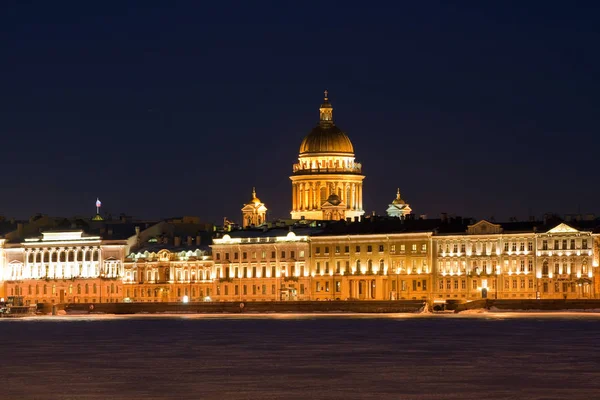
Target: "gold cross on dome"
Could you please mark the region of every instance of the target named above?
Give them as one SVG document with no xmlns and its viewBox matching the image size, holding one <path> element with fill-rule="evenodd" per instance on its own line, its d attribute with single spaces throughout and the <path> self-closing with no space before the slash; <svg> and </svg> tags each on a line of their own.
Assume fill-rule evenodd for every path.
<svg viewBox="0 0 600 400">
<path fill-rule="evenodd" d="M 328 97 L 328 91 L 326 90 L 324 91 L 325 99 L 326 101 Z"/>
</svg>

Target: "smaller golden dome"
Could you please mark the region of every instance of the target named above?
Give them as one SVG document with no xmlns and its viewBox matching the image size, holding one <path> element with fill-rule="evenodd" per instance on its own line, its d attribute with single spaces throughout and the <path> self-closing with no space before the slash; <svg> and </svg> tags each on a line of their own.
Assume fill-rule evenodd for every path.
<svg viewBox="0 0 600 400">
<path fill-rule="evenodd" d="M 398 187 L 397 191 L 397 195 L 392 204 L 406 204 L 404 200 L 401 197 L 400 192 Z"/>
<path fill-rule="evenodd" d="M 260 199 L 256 197 L 256 192 L 254 187 L 253 186 L 252 197 L 252 198 L 250 202 L 255 204 L 256 205 L 261 203 Z"/>
</svg>

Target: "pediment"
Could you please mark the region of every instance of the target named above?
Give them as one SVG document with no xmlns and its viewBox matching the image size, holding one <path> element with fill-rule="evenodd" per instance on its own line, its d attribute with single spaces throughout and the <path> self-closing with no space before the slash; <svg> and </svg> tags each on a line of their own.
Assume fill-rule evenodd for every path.
<svg viewBox="0 0 600 400">
<path fill-rule="evenodd" d="M 579 231 L 564 223 L 560 223 L 560 224 L 553 228 L 548 231 L 547 233 L 578 233 Z"/>
<path fill-rule="evenodd" d="M 467 229 L 467 233 L 475 235 L 484 234 L 498 234 L 502 233 L 503 229 L 502 229 L 501 225 L 492 223 L 486 220 L 482 220 L 472 225 L 469 225 Z"/>
</svg>

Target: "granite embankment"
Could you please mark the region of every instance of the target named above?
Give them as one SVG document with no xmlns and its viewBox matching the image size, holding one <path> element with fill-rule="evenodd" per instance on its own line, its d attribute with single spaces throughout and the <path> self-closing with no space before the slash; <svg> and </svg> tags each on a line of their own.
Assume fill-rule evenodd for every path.
<svg viewBox="0 0 600 400">
<path fill-rule="evenodd" d="M 461 312 L 466 310 L 483 309 L 498 311 L 532 312 L 535 311 L 585 311 L 600 310 L 600 299 L 580 300 L 537 300 L 533 299 L 523 300 L 498 300 L 489 299 L 485 300 L 478 300 L 456 305 L 455 312 Z"/>
<path fill-rule="evenodd" d="M 98 304 L 80 303 L 64 304 L 64 310 L 68 313 L 97 313 L 120 314 L 157 313 L 286 313 L 385 313 L 412 313 L 421 311 L 424 305 L 424 301 L 414 300 L 400 300 L 396 301 L 301 301 L 263 302 L 217 302 L 185 303 L 168 303 L 164 302 L 154 303 L 104 303 Z"/>
</svg>

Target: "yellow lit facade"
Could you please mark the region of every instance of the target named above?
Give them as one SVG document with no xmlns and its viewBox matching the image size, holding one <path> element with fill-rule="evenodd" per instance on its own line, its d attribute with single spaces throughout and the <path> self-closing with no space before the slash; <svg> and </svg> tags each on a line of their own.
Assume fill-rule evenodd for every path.
<svg viewBox="0 0 600 400">
<path fill-rule="evenodd" d="M 443 235 L 434 237 L 436 255 L 434 292 L 431 298 L 441 300 L 466 300 L 486 298 L 511 299 L 565 299 L 598 297 L 598 292 L 594 288 L 594 280 L 598 280 L 598 269 L 594 267 L 593 241 L 598 239 L 593 237 L 591 232 L 578 231 L 565 224 L 561 224 L 545 233 L 525 232 L 518 233 L 504 232 L 501 226 L 487 221 L 481 221 L 468 228 L 467 234 L 459 235 Z"/>
<path fill-rule="evenodd" d="M 212 259 L 203 251 L 199 249 L 191 249 L 183 251 L 170 251 L 165 248 L 157 252 L 135 252 L 128 255 L 124 262 L 123 289 L 123 301 L 132 302 L 182 302 L 184 298 L 188 301 L 209 301 L 213 291 L 214 272 Z"/>
</svg>

